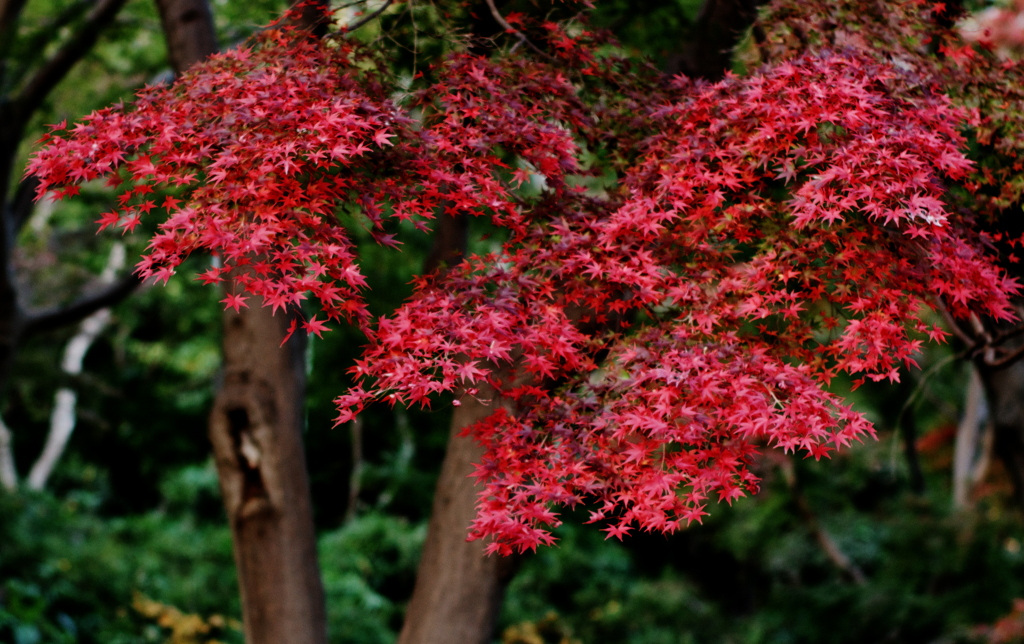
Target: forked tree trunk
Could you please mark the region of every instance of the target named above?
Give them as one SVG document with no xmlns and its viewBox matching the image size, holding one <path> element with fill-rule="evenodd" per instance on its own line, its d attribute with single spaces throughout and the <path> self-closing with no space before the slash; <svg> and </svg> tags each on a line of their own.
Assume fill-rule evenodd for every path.
<svg viewBox="0 0 1024 644">
<path fill-rule="evenodd" d="M 215 400 L 208 427 L 232 536 L 242 605 L 244 634 L 247 644 L 327 644 L 324 598 L 318 563 L 308 479 L 302 439 L 305 379 L 303 335 L 297 334 L 282 347 L 289 319 L 285 314 L 274 316 L 255 301 L 250 308 L 224 314 L 223 359 L 223 382 Z M 176 74 L 215 51 L 216 45 L 211 14 L 206 0 L 157 0 Z"/>
<path fill-rule="evenodd" d="M 485 644 L 490 642 L 506 585 L 514 573 L 517 563 L 513 557 L 484 556 L 484 543 L 480 541 L 466 542 L 467 529 L 474 518 L 478 488 L 470 474 L 484 451 L 471 438 L 457 436 L 461 430 L 492 413 L 496 407 L 485 405 L 467 396 L 454 412 L 448 446 L 436 490 L 427 538 L 419 566 L 413 596 L 409 604 L 398 644 Z"/>
</svg>

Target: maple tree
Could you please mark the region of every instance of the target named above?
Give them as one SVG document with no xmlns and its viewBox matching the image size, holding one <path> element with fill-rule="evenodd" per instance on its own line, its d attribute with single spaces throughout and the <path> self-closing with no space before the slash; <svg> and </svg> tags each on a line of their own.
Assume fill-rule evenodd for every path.
<svg viewBox="0 0 1024 644">
<path fill-rule="evenodd" d="M 994 170 L 967 159 L 965 127 L 992 140 L 985 81 L 1002 64 L 965 44 L 928 3 L 907 3 L 900 14 L 918 38 L 902 49 L 873 50 L 870 29 L 810 45 L 791 30 L 851 8 L 774 4 L 778 27 L 761 46 L 767 63 L 753 73 L 712 84 L 667 78 L 624 56 L 606 37 L 589 32 L 578 19 L 561 24 L 509 14 L 505 27 L 523 46 L 487 57 L 460 50 L 436 65 L 435 80 L 400 101 L 378 52 L 341 35 L 316 41 L 301 37 L 283 23 L 187 72 L 177 84 L 144 89 L 132 104 L 98 111 L 70 128 L 58 125 L 29 165 L 43 194 L 73 195 L 82 182 L 103 178 L 120 190 L 120 208 L 101 217 L 100 225 L 132 230 L 143 216 L 162 211 L 164 218 L 138 268 L 141 277 L 167 280 L 187 255 L 199 250 L 217 253 L 224 263 L 201 276 L 207 283 L 234 280 L 224 304 L 237 310 L 254 294 L 276 310 L 313 300 L 319 312 L 300 323 L 304 331 L 320 334 L 327 320 L 358 323 L 370 341 L 353 371 L 360 383 L 338 398 L 341 423 L 375 400 L 424 405 L 447 391 L 459 400 L 491 391 L 512 402 L 469 430 L 487 450 L 476 474 L 486 486 L 470 536 L 492 538 L 488 551 L 508 554 L 552 542 L 558 507 L 592 504 L 591 519 L 618 538 L 635 528 L 670 532 L 704 515 L 709 499 L 733 500 L 758 488 L 751 461 L 763 445 L 819 457 L 874 433 L 871 425 L 828 386 L 839 373 L 858 382 L 896 379 L 927 338 L 941 340 L 945 333 L 930 321 L 929 307 L 939 306 L 955 320 L 1011 321 L 1018 284 L 1000 265 L 995 246 L 1005 240 L 977 220 L 1020 196 L 990 191 L 1013 165 Z M 414 296 L 390 316 L 372 320 L 360 296 L 365 285 L 346 226 L 364 225 L 382 245 L 395 245 L 394 221 L 410 221 L 423 230 L 436 218 L 463 214 L 486 218 L 506 236 L 499 250 L 417 280 Z"/>
</svg>

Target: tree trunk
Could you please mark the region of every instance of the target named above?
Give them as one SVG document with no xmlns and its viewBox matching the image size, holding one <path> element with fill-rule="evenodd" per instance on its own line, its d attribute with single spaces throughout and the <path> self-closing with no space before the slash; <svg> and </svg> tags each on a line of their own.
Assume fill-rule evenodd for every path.
<svg viewBox="0 0 1024 644">
<path fill-rule="evenodd" d="M 212 14 L 207 0 L 157 0 L 157 5 L 166 41 L 169 62 L 176 75 L 179 75 L 192 65 L 204 59 L 218 50 Z"/>
<path fill-rule="evenodd" d="M 327 644 L 324 597 L 318 564 L 308 478 L 302 440 L 305 389 L 304 336 L 297 333 L 282 347 L 290 317 L 283 315 L 273 316 L 269 310 L 254 303 L 252 307 L 224 314 L 223 381 L 210 416 L 209 430 L 233 542 L 242 605 L 244 634 L 247 644 Z M 206 0 L 157 0 L 166 33 L 169 57 L 177 74 L 216 50 L 212 17 Z"/>
<path fill-rule="evenodd" d="M 977 482 L 976 475 L 978 463 L 984 459 L 980 448 L 982 434 L 986 434 L 984 427 L 988 413 L 985 403 L 985 391 L 977 369 L 972 364 L 961 419 L 958 425 L 954 449 L 952 485 L 952 508 L 963 509 L 972 506 L 970 495 L 973 485 Z"/>
<path fill-rule="evenodd" d="M 514 573 L 517 563 L 515 558 L 485 556 L 483 541 L 466 542 L 468 528 L 474 517 L 478 488 L 470 476 L 483 451 L 471 438 L 458 436 L 462 429 L 486 417 L 496 409 L 479 402 L 472 397 L 466 397 L 454 412 L 448 446 L 437 487 L 426 541 L 418 570 L 414 591 L 397 644 L 485 644 L 490 642 L 506 585 Z"/>
<path fill-rule="evenodd" d="M 985 388 L 994 440 L 993 451 L 1003 462 L 1012 481 L 1019 504 L 1024 509 L 1024 362 L 1017 361 L 1002 369 L 994 370 L 983 365 L 978 365 L 978 371 Z"/>
<path fill-rule="evenodd" d="M 719 80 L 731 69 L 733 49 L 739 41 L 744 32 L 755 20 L 758 8 L 766 0 L 706 0 L 697 16 L 692 32 L 693 40 L 684 44 L 680 53 L 669 58 L 666 71 L 671 74 L 683 73 L 693 78 L 704 78 L 710 80 Z"/>
<path fill-rule="evenodd" d="M 481 403 L 472 397 L 466 397 L 453 413 L 447 450 L 438 481 L 426 540 L 418 569 L 414 590 L 397 644 L 482 644 L 490 641 L 501 605 L 504 590 L 517 568 L 518 559 L 484 555 L 484 545 L 481 541 L 466 542 L 469 525 L 474 518 L 477 495 L 480 489 L 470 476 L 483 451 L 471 438 L 458 436 L 463 429 L 492 413 L 495 408 Z M 423 268 L 428 273 L 444 271 L 461 261 L 465 253 L 468 234 L 468 218 L 443 215 L 437 221 L 432 248 Z"/>
<path fill-rule="evenodd" d="M 245 639 L 248 644 L 326 644 L 326 620 L 302 437 L 304 386 L 303 335 L 295 334 L 282 349 L 279 345 L 289 322 L 288 315 L 273 316 L 268 308 L 254 307 L 224 314 L 224 380 L 210 417 L 210 434 L 234 545 L 242 603 Z"/>
</svg>

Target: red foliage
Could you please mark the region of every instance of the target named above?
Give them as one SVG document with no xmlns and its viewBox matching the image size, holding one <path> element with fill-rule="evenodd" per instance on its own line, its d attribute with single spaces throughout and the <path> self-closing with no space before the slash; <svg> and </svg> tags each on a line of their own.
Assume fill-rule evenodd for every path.
<svg viewBox="0 0 1024 644">
<path fill-rule="evenodd" d="M 922 316 L 937 301 L 956 315 L 1008 319 L 1017 284 L 997 267 L 972 219 L 950 205 L 950 186 L 969 184 L 976 169 L 962 153 L 968 112 L 953 106 L 932 76 L 856 47 L 799 52 L 744 78 L 730 77 L 715 85 L 665 80 L 600 50 L 589 33 L 574 37 L 547 23 L 553 57 L 453 55 L 436 70 L 437 82 L 403 106 L 389 100 L 385 72 L 373 54 L 341 39 L 314 43 L 282 29 L 268 30 L 255 45 L 219 56 L 170 87 L 145 89 L 133 105 L 96 112 L 67 133 L 51 136 L 30 165 L 46 189 L 73 193 L 78 183 L 105 175 L 124 182 L 121 210 L 100 220 L 128 228 L 156 205 L 148 194 L 170 190 L 166 218 L 139 268 L 143 275 L 166 279 L 187 254 L 200 248 L 222 254 L 226 265 L 203 276 L 217 282 L 234 266 L 250 265 L 251 271 L 233 274 L 241 287 L 275 308 L 294 305 L 310 292 L 330 319 L 346 316 L 363 326 L 370 342 L 354 371 L 362 383 L 338 399 L 342 422 L 373 400 L 425 404 L 440 392 L 477 396 L 484 384 L 515 402 L 471 429 L 487 450 L 476 474 L 486 485 L 471 537 L 494 537 L 489 550 L 504 553 L 550 543 L 557 506 L 593 503 L 592 521 L 608 520 L 607 532 L 620 538 L 634 527 L 670 532 L 704 515 L 708 498 L 731 501 L 757 488 L 748 466 L 759 445 L 802 451 L 817 458 L 874 432 L 867 421 L 826 388 L 835 375 L 896 380 L 900 364 L 912 364 L 924 337 L 943 338 Z M 359 292 L 364 285 L 345 232 L 334 217 L 339 208 L 360 213 L 384 244 L 386 219 L 410 219 L 422 227 L 439 212 L 484 215 L 509 234 L 500 251 L 468 260 L 437 278 L 420 278 L 413 298 L 387 318 L 369 321 Z M 583 189 L 585 176 L 616 171 L 622 180 L 602 191 Z M 547 186 L 532 198 L 516 186 L 536 173 Z M 225 304 L 245 306 L 239 294 Z"/>
</svg>

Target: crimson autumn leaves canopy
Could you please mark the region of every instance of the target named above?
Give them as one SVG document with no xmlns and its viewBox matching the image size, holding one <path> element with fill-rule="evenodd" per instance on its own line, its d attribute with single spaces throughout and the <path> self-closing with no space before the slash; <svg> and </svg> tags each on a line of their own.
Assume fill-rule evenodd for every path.
<svg viewBox="0 0 1024 644">
<path fill-rule="evenodd" d="M 925 321 L 930 306 L 943 306 L 954 316 L 1012 317 L 1009 299 L 1019 288 L 987 253 L 992 241 L 953 199 L 972 199 L 982 182 L 965 153 L 964 127 L 971 113 L 953 104 L 921 51 L 912 65 L 855 45 L 785 50 L 754 74 L 710 85 L 663 77 L 576 24 L 542 23 L 551 56 L 520 50 L 487 58 L 456 52 L 433 72 L 431 85 L 399 100 L 384 61 L 370 48 L 339 37 L 316 42 L 285 26 L 266 30 L 251 44 L 212 58 L 173 85 L 145 88 L 133 104 L 97 111 L 69 129 L 59 125 L 30 164 L 43 193 L 74 194 L 81 183 L 104 177 L 120 194 L 120 206 L 99 221 L 131 231 L 145 215 L 162 219 L 138 268 L 142 276 L 166 280 L 190 252 L 218 253 L 223 265 L 202 274 L 206 282 L 233 281 L 224 303 L 237 309 L 253 294 L 277 310 L 311 300 L 319 312 L 301 325 L 319 334 L 326 319 L 358 323 L 370 340 L 354 370 L 360 384 L 337 398 L 343 422 L 374 400 L 423 405 L 442 392 L 508 401 L 471 431 L 487 450 L 477 474 L 486 484 L 471 536 L 493 538 L 489 550 L 504 553 L 550 544 L 559 506 L 589 503 L 610 534 L 620 536 L 634 527 L 669 532 L 703 515 L 708 498 L 731 500 L 757 488 L 749 466 L 760 444 L 820 456 L 873 432 L 869 423 L 825 387 L 839 371 L 861 379 L 895 379 L 900 363 L 911 363 L 925 336 L 940 339 L 944 333 Z M 426 230 L 433 219 L 461 214 L 485 217 L 507 237 L 498 250 L 418 280 L 413 298 L 390 316 L 373 320 L 363 304 L 364 280 L 344 222 L 366 226 L 381 244 L 395 245 L 396 219 Z M 963 65 L 995 63 L 966 56 Z"/>
</svg>

